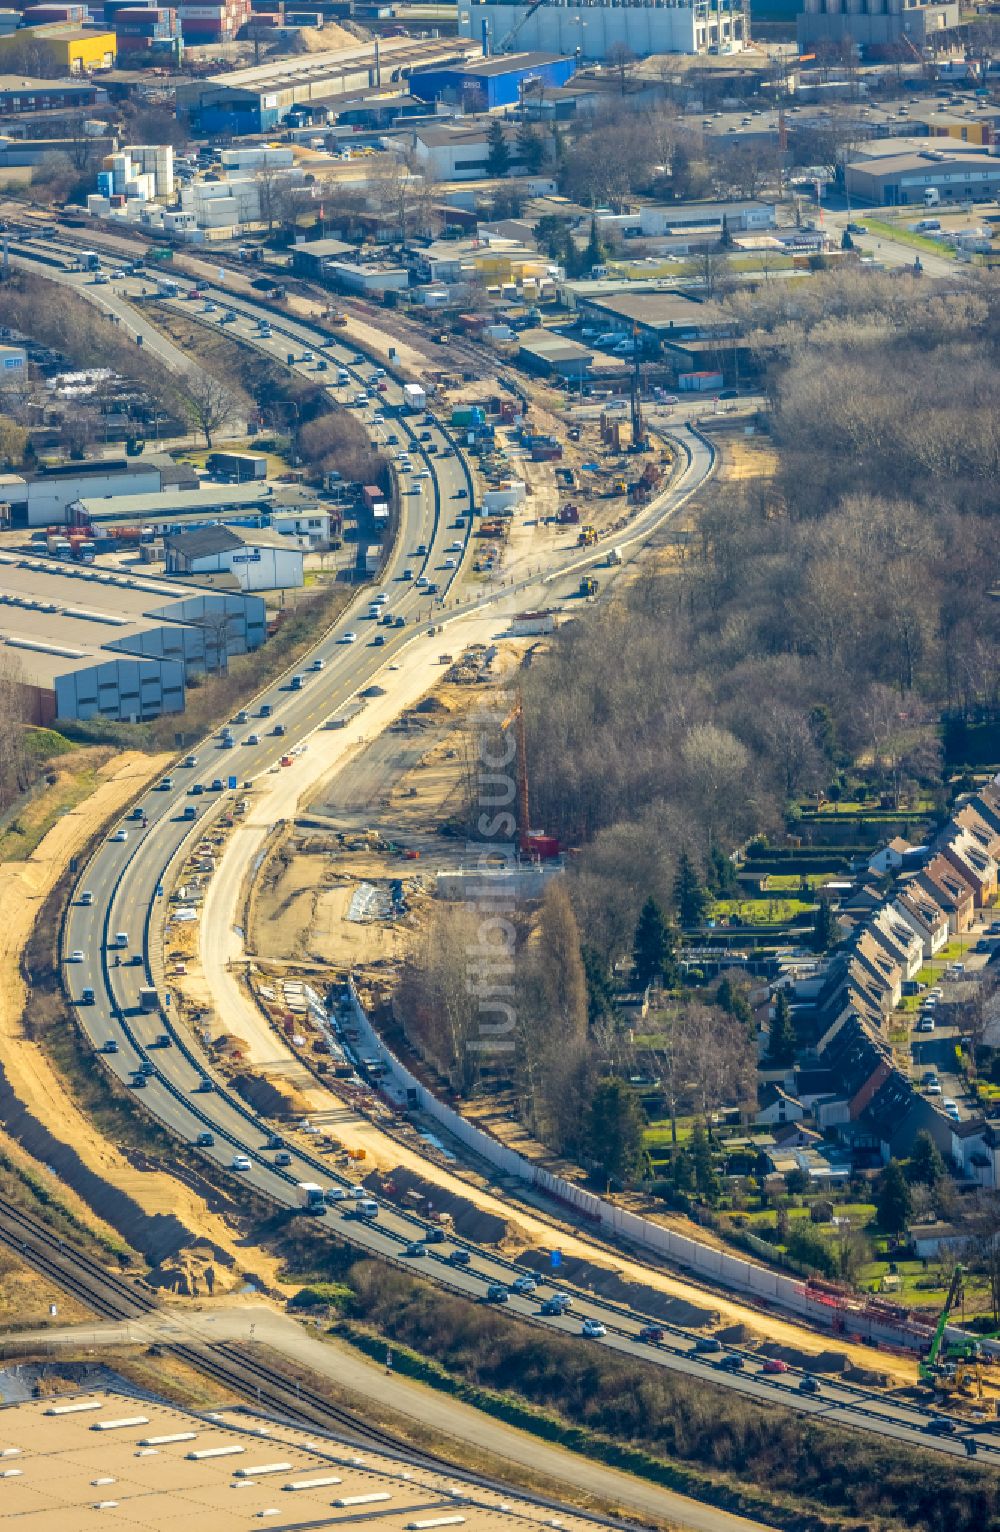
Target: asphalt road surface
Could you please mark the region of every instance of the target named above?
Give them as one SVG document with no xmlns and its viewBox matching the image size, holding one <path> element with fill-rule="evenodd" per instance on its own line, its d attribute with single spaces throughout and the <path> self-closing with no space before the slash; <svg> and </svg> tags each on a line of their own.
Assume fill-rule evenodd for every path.
<svg viewBox="0 0 1000 1532">
<path fill-rule="evenodd" d="M 405 646 L 413 624 L 434 610 L 412 581 L 401 581 L 404 567 L 457 581 L 461 572 L 441 569 L 444 550 L 457 537 L 468 547 L 472 485 L 466 466 L 440 422 L 398 416 L 392 430 L 409 441 L 415 472 L 422 461 L 428 478 L 405 475 L 401 532 L 381 581 L 405 627 L 381 629 L 387 645 L 375 647 L 366 591 L 301 664 L 302 689 L 280 681 L 248 705 L 249 722 L 233 728 L 235 744 L 225 749 L 218 734 L 195 749 L 196 765 L 172 770 L 169 787 L 149 792 L 137 810 L 147 821 L 124 819 L 93 857 L 78 886 L 63 929 L 64 982 L 83 1028 L 106 1065 L 176 1137 L 190 1144 L 210 1132 L 204 1154 L 255 1191 L 292 1210 L 304 1203 L 300 1183 L 317 1183 L 338 1197 L 316 1222 L 379 1256 L 397 1261 L 477 1301 L 490 1301 L 490 1286 L 503 1287 L 505 1312 L 599 1345 L 737 1390 L 764 1404 L 780 1403 L 823 1418 L 955 1455 L 969 1450 L 967 1428 L 963 1440 L 927 1434 L 936 1412 L 824 1377 L 818 1392 L 804 1392 L 801 1372 L 765 1373 L 760 1358 L 747 1352 L 732 1371 L 720 1365 L 720 1355 L 699 1350 L 697 1336 L 663 1324 L 664 1340 L 651 1345 L 638 1334 L 648 1319 L 582 1292 L 570 1292 L 573 1308 L 565 1314 L 542 1314 L 542 1301 L 565 1286 L 543 1277 L 533 1294 L 509 1291 L 518 1270 L 491 1250 L 467 1246 L 469 1265 L 452 1263 L 453 1242 L 431 1243 L 427 1223 L 382 1202 L 376 1216 L 362 1217 L 348 1183 L 299 1136 L 280 1149 L 267 1147 L 272 1130 L 214 1075 L 196 1044 L 172 1024 L 169 1002 L 162 1013 L 145 1014 L 139 1006 L 140 987 L 153 984 L 172 865 L 244 781 L 271 770 L 294 770 L 294 748 L 388 664 L 405 662 Z M 348 394 L 375 387 L 374 366 L 309 324 L 274 316 L 271 345 L 280 357 L 303 346 L 314 358 L 294 365 L 311 373 L 320 357 L 352 371 Z M 712 448 L 692 433 L 686 443 L 689 462 L 666 496 L 645 510 L 618 541 L 625 550 L 640 544 L 670 507 L 690 495 L 712 468 Z M 604 555 L 574 550 L 564 553 L 545 574 L 522 583 L 537 595 Z M 259 306 L 218 293 L 210 297 L 241 315 L 244 332 L 256 327 Z M 401 389 L 387 380 L 388 388 L 364 406 L 370 418 L 376 399 L 391 409 L 401 404 Z M 460 611 L 478 611 L 497 598 L 493 594 L 458 600 Z M 993 1451 L 989 1429 L 978 1427 L 975 1444 L 984 1455 Z M 606 1333 L 585 1340 L 580 1329 L 586 1320 L 603 1323 Z M 84 987 L 94 990 L 94 1003 L 80 1003 Z M 289 1166 L 275 1163 L 279 1152 L 290 1154 Z M 457 512 L 465 519 L 460 531 L 451 524 Z M 197 816 L 193 824 L 182 817 L 192 807 Z"/>
</svg>

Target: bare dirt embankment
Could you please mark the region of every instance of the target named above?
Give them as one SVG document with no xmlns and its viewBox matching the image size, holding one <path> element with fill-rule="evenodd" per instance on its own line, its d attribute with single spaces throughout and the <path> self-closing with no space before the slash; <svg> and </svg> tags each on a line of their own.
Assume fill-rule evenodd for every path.
<svg viewBox="0 0 1000 1532">
<path fill-rule="evenodd" d="M 21 966 L 34 926 L 73 858 L 83 855 L 97 827 L 114 817 L 170 760 L 134 752 L 117 756 L 98 771 L 99 784 L 88 798 L 60 818 L 27 860 L 1 864 L 0 886 L 0 1110 L 6 1131 L 0 1136 L 3 1152 L 37 1182 L 41 1179 L 76 1221 L 87 1226 L 108 1246 L 127 1244 L 157 1262 L 195 1245 L 208 1245 L 225 1265 L 240 1272 L 248 1260 L 231 1228 L 196 1192 L 137 1153 L 107 1139 L 83 1110 L 41 1043 L 29 1036 L 36 1011 Z"/>
</svg>

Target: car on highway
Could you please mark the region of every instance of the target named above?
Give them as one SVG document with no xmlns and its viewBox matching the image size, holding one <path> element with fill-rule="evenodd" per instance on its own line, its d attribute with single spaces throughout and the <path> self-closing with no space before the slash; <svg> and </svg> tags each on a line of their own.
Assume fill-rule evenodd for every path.
<svg viewBox="0 0 1000 1532">
<path fill-rule="evenodd" d="M 85 961 L 85 956 L 82 949 L 73 949 L 69 955 L 67 961 L 71 963 L 79 963 Z"/>
<path fill-rule="evenodd" d="M 529 1295 L 535 1292 L 537 1288 L 537 1283 L 534 1277 L 526 1274 L 523 1274 L 516 1277 L 511 1284 L 511 1291 L 520 1295 Z"/>
<path fill-rule="evenodd" d="M 695 1351 L 699 1353 L 712 1354 L 717 1353 L 722 1351 L 722 1345 L 718 1338 L 713 1336 L 698 1336 L 695 1342 Z"/>
<path fill-rule="evenodd" d="M 427 1228 L 424 1235 L 424 1241 L 429 1244 L 437 1244 L 444 1243 L 446 1237 L 444 1231 L 439 1227 L 432 1225 Z"/>
<path fill-rule="evenodd" d="M 128 838 L 128 831 L 123 828 L 118 828 L 109 838 L 110 842 L 119 843 L 127 842 Z"/>
<path fill-rule="evenodd" d="M 405 1247 L 404 1254 L 412 1258 L 426 1258 L 427 1253 L 425 1245 L 419 1241 L 412 1241 Z"/>
<path fill-rule="evenodd" d="M 569 1294 L 560 1291 L 553 1294 L 542 1304 L 540 1312 L 544 1314 L 553 1315 L 563 1314 L 573 1307 L 573 1299 Z"/>
<path fill-rule="evenodd" d="M 325 667 L 326 660 L 322 657 L 318 657 L 313 660 L 311 667 L 312 671 L 322 671 Z"/>
<path fill-rule="evenodd" d="M 260 737 L 258 733 L 252 732 L 246 737 L 245 744 L 248 746 L 256 746 L 260 744 Z"/>
<path fill-rule="evenodd" d="M 347 1192 L 343 1187 L 339 1186 L 325 1188 L 324 1197 L 326 1202 L 332 1205 L 347 1199 Z"/>
<path fill-rule="evenodd" d="M 116 1039 L 107 1039 L 103 1045 L 101 1051 L 105 1054 L 110 1055 L 119 1053 L 119 1045 Z"/>
<path fill-rule="evenodd" d="M 739 397 L 739 391 L 736 389 L 724 389 L 719 391 L 717 397 L 721 400 L 732 400 Z"/>
<path fill-rule="evenodd" d="M 230 1168 L 234 1171 L 245 1172 L 252 1170 L 252 1162 L 248 1156 L 241 1154 L 237 1154 L 230 1160 Z"/>
<path fill-rule="evenodd" d="M 868 229 L 866 225 L 855 222 L 848 222 L 846 225 L 846 231 L 851 234 L 856 234 L 863 235 L 868 233 Z"/>
<path fill-rule="evenodd" d="M 453 540 L 448 546 L 446 551 L 450 553 L 461 552 L 463 548 L 463 544 L 461 540 Z"/>
<path fill-rule="evenodd" d="M 272 734 L 277 737 L 284 737 L 286 733 L 286 726 L 281 722 L 275 724 L 272 730 Z"/>
<path fill-rule="evenodd" d="M 457 562 L 455 558 L 450 556 L 443 559 L 441 568 L 448 570 L 453 570 L 457 568 Z"/>
<path fill-rule="evenodd" d="M 343 634 L 341 642 L 345 644 L 354 644 L 357 640 L 357 634 L 351 630 Z"/>
<path fill-rule="evenodd" d="M 285 1167 L 292 1165 L 292 1156 L 288 1150 L 281 1150 L 276 1153 L 274 1160 L 274 1166 Z"/>
<path fill-rule="evenodd" d="M 215 1138 L 213 1133 L 209 1131 L 202 1131 L 196 1136 L 195 1145 L 198 1147 L 213 1147 L 215 1143 Z"/>
<path fill-rule="evenodd" d="M 171 791 L 174 785 L 173 779 L 170 775 L 162 777 L 157 786 L 157 790 L 162 791 Z"/>
<path fill-rule="evenodd" d="M 927 1433 L 942 1435 L 952 1435 L 956 1433 L 957 1427 L 955 1421 L 946 1416 L 936 1415 L 930 1418 L 925 1427 Z"/>
<path fill-rule="evenodd" d="M 721 1358 L 719 1366 L 728 1371 L 743 1371 L 745 1364 L 745 1359 L 741 1354 L 733 1352 L 728 1354 Z"/>
<path fill-rule="evenodd" d="M 83 906 L 92 906 L 94 902 L 94 893 L 90 890 L 83 890 L 80 895 L 79 904 Z"/>
<path fill-rule="evenodd" d="M 267 718 L 271 716 L 273 711 L 273 707 L 272 704 L 266 702 L 261 704 L 259 711 L 259 716 L 262 718 Z"/>
<path fill-rule="evenodd" d="M 451 498 L 455 499 L 468 499 L 468 490 L 465 488 L 460 488 L 459 490 L 455 491 Z"/>
<path fill-rule="evenodd" d="M 452 1250 L 448 1256 L 448 1262 L 455 1266 L 468 1266 L 471 1261 L 471 1256 L 468 1250 L 458 1248 Z"/>
<path fill-rule="evenodd" d="M 206 1094 L 214 1092 L 214 1083 L 208 1076 L 201 1076 L 193 1088 L 196 1093 Z"/>
<path fill-rule="evenodd" d="M 381 634 L 376 634 L 372 640 L 372 646 L 377 647 L 381 647 L 385 645 L 386 641 L 385 635 Z"/>
<path fill-rule="evenodd" d="M 761 1370 L 765 1375 L 777 1375 L 787 1373 L 789 1370 L 788 1364 L 778 1357 L 769 1357 L 764 1360 Z"/>
<path fill-rule="evenodd" d="M 608 1334 L 605 1326 L 601 1321 L 592 1318 L 588 1318 L 583 1321 L 581 1328 L 581 1335 L 586 1338 L 603 1338 Z"/>
<path fill-rule="evenodd" d="M 183 763 L 185 768 L 192 768 L 196 766 L 199 758 L 194 754 L 189 754 L 185 759 Z"/>
<path fill-rule="evenodd" d="M 203 795 L 205 789 L 203 783 L 193 783 L 188 790 L 189 795 L 194 796 Z"/>
<path fill-rule="evenodd" d="M 807 1374 L 800 1379 L 799 1386 L 800 1392 L 817 1395 L 821 1392 L 821 1386 L 817 1379 L 809 1374 Z"/>
<path fill-rule="evenodd" d="M 500 1304 L 506 1304 L 509 1300 L 510 1295 L 506 1285 L 499 1283 L 491 1283 L 488 1287 L 486 1293 L 486 1301 L 491 1303 Z"/>
<path fill-rule="evenodd" d="M 223 792 L 225 784 L 221 778 L 216 777 L 211 781 L 210 790 L 213 792 Z"/>
<path fill-rule="evenodd" d="M 643 1341 L 652 1344 L 657 1344 L 661 1342 L 665 1339 L 665 1332 L 661 1327 L 654 1325 L 644 1325 L 640 1330 L 638 1334 L 638 1338 Z"/>
</svg>

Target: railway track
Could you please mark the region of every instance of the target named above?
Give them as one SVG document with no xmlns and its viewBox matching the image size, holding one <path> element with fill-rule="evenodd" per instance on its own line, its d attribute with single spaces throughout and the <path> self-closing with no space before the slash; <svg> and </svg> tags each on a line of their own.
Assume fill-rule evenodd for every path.
<svg viewBox="0 0 1000 1532">
<path fill-rule="evenodd" d="M 553 1511 L 578 1516 L 583 1514 L 574 1507 L 465 1470 L 439 1454 L 413 1448 L 409 1443 L 345 1406 L 338 1405 L 307 1384 L 287 1376 L 248 1347 L 231 1343 L 167 1342 L 151 1338 L 161 1351 L 175 1357 L 223 1388 L 286 1425 L 320 1431 L 350 1446 L 391 1454 L 414 1467 L 442 1473 L 473 1488 L 511 1495 Z M 6 1199 L 0 1197 L 0 1241 L 102 1318 L 118 1321 L 149 1319 L 161 1312 L 149 1288 L 106 1269 L 85 1252 L 65 1242 L 39 1221 Z M 632 1524 L 586 1512 L 595 1525 L 621 1532 L 634 1532 Z"/>
</svg>

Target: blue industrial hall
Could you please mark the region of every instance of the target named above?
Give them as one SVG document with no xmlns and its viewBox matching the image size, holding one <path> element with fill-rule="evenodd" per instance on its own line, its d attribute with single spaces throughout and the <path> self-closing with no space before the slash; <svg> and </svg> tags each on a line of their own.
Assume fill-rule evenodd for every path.
<svg viewBox="0 0 1000 1532">
<path fill-rule="evenodd" d="M 536 91 L 541 87 L 561 87 L 571 79 L 576 69 L 575 57 L 547 53 L 531 52 L 485 58 L 470 64 L 426 69 L 412 73 L 408 82 L 411 93 L 414 97 L 430 102 L 439 100 L 489 110 L 518 105 L 524 93 Z"/>
</svg>

